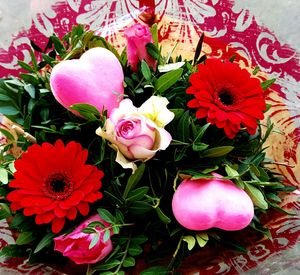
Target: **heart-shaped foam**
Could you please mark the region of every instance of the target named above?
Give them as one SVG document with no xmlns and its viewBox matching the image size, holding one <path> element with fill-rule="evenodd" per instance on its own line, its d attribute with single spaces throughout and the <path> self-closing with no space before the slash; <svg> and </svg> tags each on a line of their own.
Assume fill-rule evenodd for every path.
<svg viewBox="0 0 300 275">
<path fill-rule="evenodd" d="M 117 108 L 124 92 L 123 82 L 124 78 L 122 67 L 116 56 L 110 51 L 104 48 L 98 47 L 86 51 L 79 59 L 67 60 L 61 62 L 54 67 L 50 76 L 50 83 L 53 94 L 57 101 L 68 109 L 72 104 L 85 103 L 93 105 L 101 112 L 106 109 L 109 114 L 113 108 Z"/>
<path fill-rule="evenodd" d="M 179 223 L 186 228 L 193 230 L 206 230 L 214 227 L 229 231 L 240 230 L 249 225 L 254 215 L 254 207 L 252 201 L 245 191 L 237 187 L 234 183 L 229 180 L 225 180 L 221 178 L 215 178 L 213 179 L 184 180 L 177 189 L 173 197 L 172 204 L 173 213 Z"/>
</svg>

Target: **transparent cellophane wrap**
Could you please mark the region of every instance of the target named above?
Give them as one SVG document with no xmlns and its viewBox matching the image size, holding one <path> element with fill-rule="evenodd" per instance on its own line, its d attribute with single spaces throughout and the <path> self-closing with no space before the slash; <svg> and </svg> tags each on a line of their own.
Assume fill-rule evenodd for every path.
<svg viewBox="0 0 300 275">
<path fill-rule="evenodd" d="M 238 10 L 226 1 L 214 1 L 210 4 L 200 4 L 198 12 L 192 9 L 193 3 L 183 5 L 180 10 L 172 1 L 161 1 L 156 8 L 156 17 L 146 9 L 133 9 L 132 2 L 124 0 L 115 6 L 107 4 L 109 8 L 105 9 L 95 1 L 90 5 L 83 6 L 84 1 L 80 1 L 74 6 L 76 1 L 66 1 L 67 3 L 52 7 L 55 16 L 50 17 L 45 11 L 41 11 L 40 17 L 33 18 L 34 23 L 28 31 L 19 33 L 12 42 L 10 48 L 0 50 L 0 57 L 7 55 L 0 63 L 1 76 L 4 77 L 10 74 L 17 75 L 20 69 L 13 63 L 14 57 L 26 61 L 27 44 L 16 46 L 16 42 L 25 37 L 32 40 L 39 45 L 47 42 L 47 29 L 56 32 L 60 36 L 70 30 L 73 24 L 80 23 L 84 24 L 98 34 L 105 37 L 120 51 L 127 45 L 122 31 L 136 21 L 147 20 L 151 19 L 157 22 L 160 42 L 165 56 L 171 52 L 173 57 L 180 55 L 187 59 L 192 59 L 200 35 L 204 30 L 205 38 L 202 53 L 210 57 L 230 58 L 235 54 L 235 59 L 242 66 L 252 71 L 257 64 L 269 75 L 261 72 L 256 76 L 262 79 L 277 77 L 276 83 L 268 93 L 267 100 L 273 107 L 265 114 L 266 120 L 269 116 L 278 131 L 272 134 L 266 145 L 268 157 L 274 162 L 273 167 L 283 175 L 285 183 L 290 185 L 299 186 L 300 175 L 299 150 L 300 131 L 299 120 L 300 113 L 297 107 L 299 100 L 297 93 L 299 64 L 295 51 L 286 45 L 281 45 L 270 31 L 259 26 L 252 17 L 251 23 L 243 10 Z M 198 272 L 205 274 L 234 274 L 248 271 L 263 274 L 270 274 L 265 272 L 273 272 L 296 266 L 300 259 L 297 244 L 299 238 L 300 226 L 299 216 L 289 216 L 271 211 L 265 220 L 265 226 L 271 230 L 272 240 L 266 239 L 259 239 L 255 236 L 241 236 L 248 245 L 248 254 L 238 254 L 231 251 L 212 251 L 205 249 L 188 257 L 183 263 L 181 270 L 184 274 L 194 274 Z M 33 266 L 26 265 L 23 259 L 1 259 L 0 266 L 0 273 L 6 274 L 12 272 L 31 274 L 61 274 L 53 268 L 41 265 Z M 282 206 L 286 209 L 295 213 L 300 213 L 299 194 L 298 190 L 283 198 Z M 14 242 L 14 237 L 5 220 L 2 220 L 0 225 L 1 247 Z M 1 123 L 10 128 L 12 123 L 1 116 Z M 118 5 L 122 6 L 123 10 L 118 9 Z M 64 24 L 67 19 L 69 24 Z M 21 152 L 16 150 L 16 155 Z M 71 272 L 76 273 L 76 268 Z"/>
</svg>

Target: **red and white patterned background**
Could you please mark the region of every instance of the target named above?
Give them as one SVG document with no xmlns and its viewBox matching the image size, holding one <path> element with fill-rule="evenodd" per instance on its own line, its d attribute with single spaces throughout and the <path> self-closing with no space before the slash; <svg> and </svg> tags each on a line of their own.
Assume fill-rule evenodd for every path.
<svg viewBox="0 0 300 275">
<path fill-rule="evenodd" d="M 250 11 L 229 0 L 152 0 L 120 0 L 116 1 L 96 0 L 50 0 L 46 1 L 30 0 L 24 4 L 28 13 L 26 19 L 18 22 L 20 28 L 15 35 L 7 34 L 0 50 L 0 77 L 11 75 L 18 75 L 20 70 L 17 64 L 17 60 L 30 61 L 30 39 L 42 48 L 46 46 L 49 36 L 55 32 L 60 37 L 70 30 L 74 24 L 84 24 L 101 35 L 105 36 L 119 48 L 125 46 L 122 35 L 124 27 L 138 19 L 143 9 L 139 9 L 146 4 L 151 6 L 159 16 L 158 22 L 160 39 L 167 49 L 179 41 L 178 51 L 183 55 L 189 56 L 197 43 L 198 36 L 204 31 L 206 36 L 204 51 L 209 55 L 224 56 L 231 56 L 236 50 L 239 54 L 239 61 L 249 66 L 258 66 L 270 76 L 278 78 L 267 100 L 274 106 L 268 114 L 276 125 L 285 135 L 274 134 L 269 144 L 269 154 L 279 163 L 284 164 L 275 166 L 285 176 L 285 182 L 299 187 L 300 177 L 300 152 L 299 148 L 300 134 L 300 87 L 299 83 L 300 77 L 299 52 L 277 38 L 275 34 L 265 27 L 259 25 Z M 287 216 L 276 214 L 267 225 L 270 228 L 273 240 L 261 240 L 250 247 L 248 253 L 220 259 L 216 259 L 204 267 L 196 264 L 187 266 L 184 274 L 234 274 L 247 271 L 262 263 L 267 259 L 294 248 L 299 239 L 300 233 L 300 216 Z M 20 260 L 12 260 L 0 259 L 0 274 L 8 274 L 14 270 L 19 273 L 34 274 L 59 274 L 47 267 L 41 265 L 32 267 Z M 297 191 L 284 199 L 283 205 L 296 212 L 300 213 L 299 191 Z M 1 246 L 15 241 L 7 227 L 5 221 L 0 222 Z"/>
</svg>

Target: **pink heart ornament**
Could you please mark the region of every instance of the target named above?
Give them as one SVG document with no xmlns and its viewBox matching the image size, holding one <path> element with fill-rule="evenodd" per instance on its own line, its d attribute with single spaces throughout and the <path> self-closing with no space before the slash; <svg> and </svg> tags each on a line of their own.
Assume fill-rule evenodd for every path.
<svg viewBox="0 0 300 275">
<path fill-rule="evenodd" d="M 104 48 L 98 47 L 86 51 L 79 59 L 67 60 L 61 62 L 54 67 L 50 76 L 50 84 L 53 94 L 57 101 L 67 109 L 73 104 L 84 103 L 95 106 L 100 112 L 107 110 L 109 115 L 113 108 L 118 107 L 120 100 L 122 100 L 124 92 L 123 82 L 124 76 L 121 64 L 115 55 L 110 51 Z"/>
<path fill-rule="evenodd" d="M 173 213 L 178 222 L 184 227 L 193 230 L 206 230 L 212 228 L 217 228 L 229 231 L 241 230 L 249 225 L 254 215 L 254 207 L 252 201 L 245 191 L 237 187 L 234 183 L 229 180 L 225 180 L 221 178 L 216 178 L 212 179 L 184 180 L 177 189 L 173 197 L 172 204 Z"/>
</svg>

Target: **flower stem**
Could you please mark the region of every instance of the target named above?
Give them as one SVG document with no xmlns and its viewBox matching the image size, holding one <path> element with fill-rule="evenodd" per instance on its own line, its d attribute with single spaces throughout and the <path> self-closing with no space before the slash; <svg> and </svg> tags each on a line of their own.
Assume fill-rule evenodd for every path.
<svg viewBox="0 0 300 275">
<path fill-rule="evenodd" d="M 114 274 L 117 274 L 120 270 L 123 264 L 123 263 L 127 256 L 129 247 L 130 246 L 132 233 L 131 232 L 128 238 L 128 242 L 127 242 L 123 257 L 122 258 L 119 265 L 115 271 Z"/>
<path fill-rule="evenodd" d="M 183 234 L 180 238 L 180 239 L 177 245 L 176 249 L 173 254 L 172 257 L 172 258 L 168 266 L 168 270 L 171 270 L 173 267 L 173 265 L 176 259 L 178 253 L 181 246 L 181 245 L 183 238 Z"/>
</svg>

